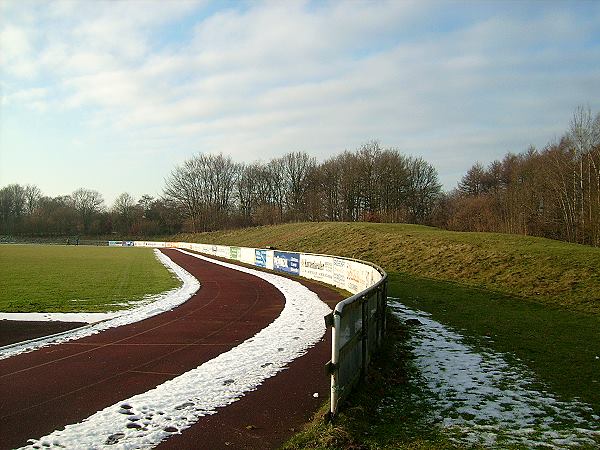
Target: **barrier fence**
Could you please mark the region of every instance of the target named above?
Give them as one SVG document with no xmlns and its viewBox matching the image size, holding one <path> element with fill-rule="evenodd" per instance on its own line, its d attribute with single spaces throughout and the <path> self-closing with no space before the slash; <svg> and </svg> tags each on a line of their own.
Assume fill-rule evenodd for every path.
<svg viewBox="0 0 600 450">
<path fill-rule="evenodd" d="M 353 388 L 363 379 L 372 356 L 382 343 L 386 328 L 387 288 L 387 274 L 380 267 L 368 262 L 335 256 L 244 247 L 194 243 L 145 241 L 111 241 L 111 245 L 162 248 L 179 248 L 241 262 L 259 267 L 320 281 L 348 291 L 353 295 L 337 304 L 333 312 L 325 317 L 326 324 L 332 326 L 332 359 L 326 366 L 331 378 L 331 394 L 330 413 L 334 416 Z"/>
</svg>

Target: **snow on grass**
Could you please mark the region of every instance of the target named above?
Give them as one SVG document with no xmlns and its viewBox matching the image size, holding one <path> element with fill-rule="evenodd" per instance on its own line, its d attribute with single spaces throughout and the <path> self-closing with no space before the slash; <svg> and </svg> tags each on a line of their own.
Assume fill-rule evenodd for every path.
<svg viewBox="0 0 600 450">
<path fill-rule="evenodd" d="M 100 411 L 79 423 L 68 425 L 62 430 L 58 430 L 43 438 L 30 441 L 28 448 L 43 448 L 47 447 L 128 449 L 151 448 L 174 433 L 180 433 L 204 416 L 216 413 L 217 408 L 231 404 L 248 392 L 254 390 L 266 379 L 273 376 L 296 358 L 302 355 L 322 338 L 326 330 L 323 318 L 330 310 L 316 295 L 298 282 L 272 274 L 217 261 L 184 251 L 181 252 L 256 276 L 272 284 L 284 294 L 285 306 L 279 317 L 267 327 L 236 347 L 186 373 L 164 383 L 149 391 L 121 401 Z"/>
<path fill-rule="evenodd" d="M 200 287 L 199 281 L 185 270 L 176 264 L 169 258 L 156 249 L 155 254 L 158 259 L 184 283 L 179 287 L 148 298 L 141 302 L 137 302 L 135 308 L 107 314 L 103 321 L 97 323 L 47 337 L 10 345 L 0 348 L 0 359 L 6 358 L 43 347 L 86 337 L 108 329 L 129 324 L 143 320 L 172 309 L 188 300 Z M 86 313 L 81 316 L 74 312 L 70 317 L 69 321 L 84 321 Z"/>
<path fill-rule="evenodd" d="M 397 302 L 390 302 L 391 309 L 401 320 L 417 319 L 423 324 L 413 329 L 411 340 L 416 365 L 429 390 L 434 394 L 433 407 L 437 415 L 436 420 L 460 442 L 466 444 L 478 444 L 490 447 L 516 446 L 561 448 L 584 445 L 594 446 L 600 444 L 600 419 L 588 405 L 577 401 L 560 401 L 553 394 L 542 388 L 528 368 L 508 356 L 485 349 L 477 349 L 467 343 L 463 336 L 430 318 L 428 313 L 412 310 Z"/>
</svg>

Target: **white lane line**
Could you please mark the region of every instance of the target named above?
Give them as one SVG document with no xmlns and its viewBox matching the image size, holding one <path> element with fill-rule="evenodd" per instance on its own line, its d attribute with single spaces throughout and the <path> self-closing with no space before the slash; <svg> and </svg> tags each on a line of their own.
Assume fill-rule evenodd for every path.
<svg viewBox="0 0 600 450">
<path fill-rule="evenodd" d="M 279 276 L 215 260 L 181 250 L 186 254 L 249 274 L 269 282 L 282 292 L 285 298 L 284 310 L 271 324 L 243 343 L 190 371 L 164 383 L 149 391 L 121 401 L 98 412 L 79 423 L 69 425 L 42 438 L 30 441 L 29 449 L 51 446 L 71 448 L 118 449 L 139 449 L 152 448 L 173 434 L 178 434 L 198 421 L 200 417 L 216 413 L 216 409 L 233 403 L 247 392 L 255 390 L 262 382 L 285 368 L 291 361 L 302 355 L 322 338 L 326 330 L 323 316 L 332 311 L 314 293 L 298 282 Z"/>
<path fill-rule="evenodd" d="M 200 287 L 199 281 L 184 269 L 177 265 L 169 258 L 156 249 L 155 254 L 158 259 L 184 283 L 179 287 L 151 297 L 148 301 L 141 305 L 131 309 L 117 312 L 117 316 L 97 323 L 54 335 L 10 345 L 0 348 L 0 360 L 19 354 L 35 350 L 39 348 L 62 343 L 96 334 L 102 331 L 140 321 L 173 309 L 188 300 Z"/>
</svg>

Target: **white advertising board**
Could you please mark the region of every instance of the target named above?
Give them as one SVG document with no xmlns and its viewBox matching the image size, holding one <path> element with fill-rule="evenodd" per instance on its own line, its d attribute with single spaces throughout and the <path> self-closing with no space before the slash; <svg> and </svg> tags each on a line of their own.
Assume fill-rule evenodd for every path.
<svg viewBox="0 0 600 450">
<path fill-rule="evenodd" d="M 381 279 L 379 272 L 369 265 L 354 261 L 347 261 L 348 270 L 347 275 L 347 290 L 353 293 L 359 292 L 371 286 Z"/>
<path fill-rule="evenodd" d="M 214 254 L 215 256 L 228 259 L 230 258 L 230 246 L 216 245 L 213 249 L 215 253 Z"/>
<path fill-rule="evenodd" d="M 240 261 L 247 264 L 255 265 L 255 248 L 240 247 L 241 256 L 240 257 Z"/>
<path fill-rule="evenodd" d="M 326 283 L 333 284 L 333 257 L 312 255 L 300 254 L 300 275 L 304 277 L 324 282 Z"/>
</svg>

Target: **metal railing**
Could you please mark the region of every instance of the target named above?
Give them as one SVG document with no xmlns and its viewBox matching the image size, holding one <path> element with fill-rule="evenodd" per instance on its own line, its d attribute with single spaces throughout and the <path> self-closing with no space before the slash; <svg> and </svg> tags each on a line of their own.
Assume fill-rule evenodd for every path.
<svg viewBox="0 0 600 450">
<path fill-rule="evenodd" d="M 387 289 L 387 274 L 379 267 L 371 263 L 367 263 L 378 270 L 383 277 L 372 286 L 348 298 L 337 304 L 333 312 L 325 318 L 328 325 L 332 325 L 332 359 L 327 365 L 331 378 L 330 413 L 332 417 L 337 414 L 340 404 L 345 400 L 357 383 L 364 378 L 373 353 L 382 345 L 386 327 Z"/>
</svg>

